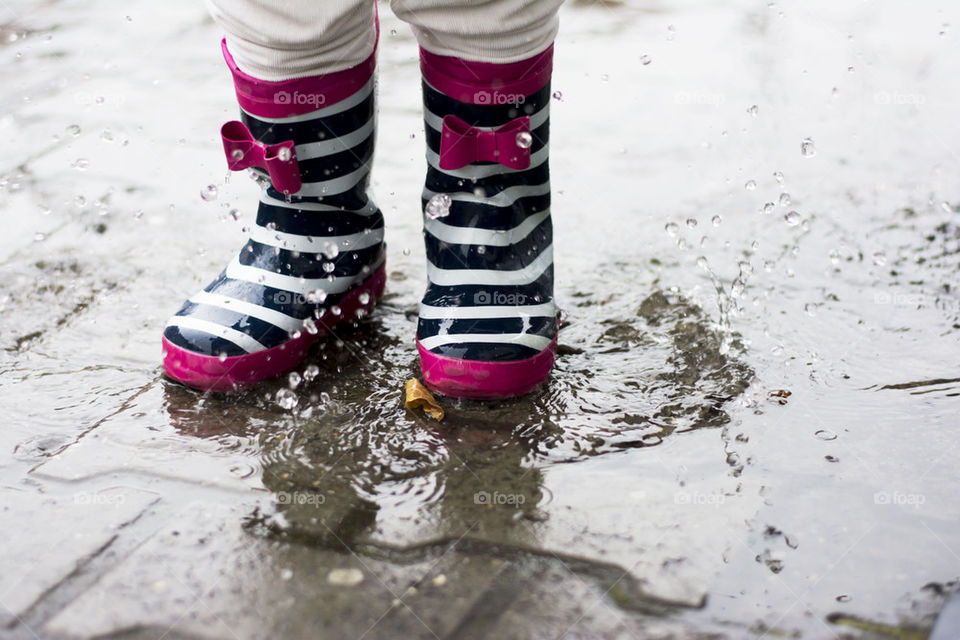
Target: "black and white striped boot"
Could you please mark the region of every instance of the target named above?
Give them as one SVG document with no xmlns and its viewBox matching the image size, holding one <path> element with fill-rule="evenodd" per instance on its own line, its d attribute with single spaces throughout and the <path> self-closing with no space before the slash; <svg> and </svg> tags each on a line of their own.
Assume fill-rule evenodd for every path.
<svg viewBox="0 0 960 640">
<path fill-rule="evenodd" d="M 222 391 L 248 385 L 293 369 L 323 330 L 367 312 L 384 291 L 385 257 L 382 214 L 367 194 L 374 139 L 374 55 L 356 67 L 326 75 L 275 82 L 260 81 L 239 70 L 223 43 L 224 56 L 232 69 L 242 120 L 227 123 L 221 131 L 230 169 L 250 168 L 260 173 L 265 185 L 250 238 L 224 271 L 202 291 L 191 297 L 169 322 L 163 334 L 164 366 L 167 376 L 197 389 Z"/>
<path fill-rule="evenodd" d="M 548 158 L 550 87 L 553 47 L 527 60 L 508 64 L 479 63 L 436 55 L 421 49 L 428 168 L 423 199 L 428 285 L 420 306 L 417 341 L 424 381 L 434 391 L 454 397 L 495 398 L 522 395 L 536 388 L 548 378 L 556 352 L 557 314 L 553 298 L 552 231 Z"/>
</svg>

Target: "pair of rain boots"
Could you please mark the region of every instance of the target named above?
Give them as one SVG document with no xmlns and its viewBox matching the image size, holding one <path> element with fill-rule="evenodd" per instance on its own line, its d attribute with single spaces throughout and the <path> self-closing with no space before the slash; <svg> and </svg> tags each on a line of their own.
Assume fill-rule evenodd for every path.
<svg viewBox="0 0 960 640">
<path fill-rule="evenodd" d="M 223 43 L 223 52 L 234 78 L 242 119 L 224 124 L 221 132 L 228 165 L 232 170 L 252 169 L 263 186 L 255 225 L 239 254 L 204 290 L 189 298 L 170 320 L 163 333 L 163 364 L 168 377 L 200 390 L 225 391 L 248 386 L 295 368 L 321 333 L 369 312 L 383 293 L 386 278 L 383 216 L 367 193 L 374 143 L 375 56 L 355 67 L 326 75 L 275 82 L 260 81 L 240 71 Z M 524 395 L 548 379 L 556 348 L 557 320 L 553 296 L 552 234 L 548 154 L 551 48 L 534 57 L 510 64 L 477 63 L 420 51 L 428 167 L 423 202 L 428 284 L 419 309 L 417 343 L 424 383 L 434 391 L 453 397 L 496 398 Z"/>
</svg>

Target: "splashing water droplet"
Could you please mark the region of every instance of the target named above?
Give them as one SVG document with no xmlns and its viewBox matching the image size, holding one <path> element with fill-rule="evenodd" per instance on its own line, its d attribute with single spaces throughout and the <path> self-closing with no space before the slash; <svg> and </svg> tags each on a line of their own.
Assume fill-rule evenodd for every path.
<svg viewBox="0 0 960 640">
<path fill-rule="evenodd" d="M 688 218 L 685 222 L 685 223 L 687 227 L 692 229 L 697 227 L 698 225 L 698 221 L 694 218 Z"/>
<path fill-rule="evenodd" d="M 72 168 L 83 171 L 89 167 L 89 160 L 85 158 L 77 158 L 71 165 Z"/>
<path fill-rule="evenodd" d="M 231 158 L 236 162 L 243 160 L 244 156 L 244 152 L 240 149 L 234 149 L 231 153 Z"/>
<path fill-rule="evenodd" d="M 705 270 L 709 271 L 709 264 L 707 258 L 703 256 L 698 257 L 696 262 L 697 266 Z"/>
<path fill-rule="evenodd" d="M 335 305 L 333 306 L 332 306 L 330 310 L 331 314 L 335 316 L 339 316 L 342 314 L 342 310 L 339 306 Z"/>
<path fill-rule="evenodd" d="M 304 380 L 311 381 L 319 375 L 320 371 L 317 365 L 312 364 L 308 365 L 304 371 L 303 376 Z"/>
<path fill-rule="evenodd" d="M 650 64 L 652 62 L 652 58 L 648 55 L 646 54 L 642 54 L 639 59 L 642 65 L 646 66 Z"/>
<path fill-rule="evenodd" d="M 226 362 L 227 356 L 226 352 L 222 352 L 218 355 L 218 359 L 220 363 Z"/>
<path fill-rule="evenodd" d="M 814 435 L 816 438 L 826 441 L 831 441 L 837 439 L 837 434 L 827 429 L 820 429 L 815 432 Z"/>
<path fill-rule="evenodd" d="M 452 204 L 452 200 L 450 194 L 439 193 L 431 197 L 425 208 L 426 215 L 431 219 L 436 219 L 448 216 L 450 213 L 450 209 Z"/>
<path fill-rule="evenodd" d="M 277 405 L 286 410 L 290 410 L 296 407 L 298 403 L 298 398 L 294 392 L 286 388 L 282 388 L 276 392 L 275 401 Z"/>
<path fill-rule="evenodd" d="M 675 223 L 670 223 L 666 224 L 664 228 L 667 234 L 671 236 L 676 236 L 679 230 L 679 226 Z"/>
<path fill-rule="evenodd" d="M 807 315 L 812 317 L 816 315 L 817 311 L 816 305 L 812 303 L 808 303 L 804 305 L 804 311 Z"/>
<path fill-rule="evenodd" d="M 761 211 L 764 214 L 771 214 L 775 208 L 775 204 L 772 202 L 767 202 L 762 206 Z"/>
<path fill-rule="evenodd" d="M 779 171 L 775 171 L 773 174 L 774 179 L 780 184 L 783 184 L 785 180 L 784 174 L 783 173 Z"/>
<path fill-rule="evenodd" d="M 790 211 L 783 217 L 786 223 L 791 226 L 796 226 L 801 222 L 801 218 L 800 214 L 796 211 Z"/>
<path fill-rule="evenodd" d="M 532 145 L 533 140 L 532 135 L 528 132 L 519 132 L 516 136 L 516 145 L 521 148 L 525 149 L 529 149 Z"/>
<path fill-rule="evenodd" d="M 336 258 L 340 254 L 340 250 L 339 246 L 336 242 L 332 241 L 328 241 L 323 244 L 321 251 L 322 255 L 332 260 Z"/>
<path fill-rule="evenodd" d="M 291 159 L 292 155 L 290 148 L 286 147 L 282 147 L 278 150 L 277 155 L 278 159 L 283 162 L 287 162 Z"/>
<path fill-rule="evenodd" d="M 319 332 L 316 324 L 312 318 L 305 318 L 302 323 L 305 330 L 311 335 L 315 335 Z"/>
<path fill-rule="evenodd" d="M 327 273 L 331 273 L 335 271 L 336 267 L 334 263 L 332 262 L 324 262 L 322 266 L 323 271 Z"/>
<path fill-rule="evenodd" d="M 396 36 L 398 33 L 397 29 L 396 28 L 392 28 L 390 31 L 390 35 L 392 36 Z"/>
<path fill-rule="evenodd" d="M 779 205 L 785 207 L 791 205 L 791 197 L 789 193 L 784 192 L 780 194 L 779 199 Z"/>
<path fill-rule="evenodd" d="M 714 227 L 715 227 L 719 226 L 722 222 L 722 218 L 720 215 L 716 215 L 712 217 L 711 221 Z"/>
<path fill-rule="evenodd" d="M 553 92 L 552 97 L 558 101 L 562 101 L 563 99 L 563 95 L 561 91 L 558 90 Z"/>
<path fill-rule="evenodd" d="M 288 386 L 291 390 L 297 388 L 302 381 L 301 375 L 295 371 L 292 371 L 288 376 Z"/>
<path fill-rule="evenodd" d="M 370 294 L 366 292 L 362 292 L 358 297 L 358 299 L 361 305 L 365 305 L 369 304 L 371 297 L 370 299 Z"/>
<path fill-rule="evenodd" d="M 801 152 L 804 157 L 812 157 L 816 155 L 816 149 L 813 139 L 808 137 L 803 139 L 801 143 Z"/>
<path fill-rule="evenodd" d="M 81 127 L 76 124 L 70 124 L 66 129 L 67 133 L 74 137 L 78 137 L 81 133 Z"/>
<path fill-rule="evenodd" d="M 211 184 L 201 189 L 200 194 L 201 198 L 205 201 L 211 201 L 215 200 L 218 196 L 218 190 L 216 186 Z"/>
<path fill-rule="evenodd" d="M 484 255 L 486 252 L 486 246 L 482 245 L 478 245 L 476 249 L 477 254 L 480 255 Z"/>
<path fill-rule="evenodd" d="M 746 110 L 749 115 L 753 116 L 757 116 L 759 110 L 757 105 L 753 104 L 755 105 L 752 105 Z"/>
<path fill-rule="evenodd" d="M 328 296 L 327 292 L 321 289 L 314 289 L 306 294 L 306 298 L 307 302 L 314 304 L 322 304 Z"/>
<path fill-rule="evenodd" d="M 873 264 L 877 266 L 883 266 L 886 264 L 887 260 L 886 256 L 884 252 L 877 252 L 873 254 Z"/>
<path fill-rule="evenodd" d="M 746 182 L 744 186 L 747 191 L 752 191 L 756 189 L 757 185 L 756 181 L 751 179 Z"/>
</svg>

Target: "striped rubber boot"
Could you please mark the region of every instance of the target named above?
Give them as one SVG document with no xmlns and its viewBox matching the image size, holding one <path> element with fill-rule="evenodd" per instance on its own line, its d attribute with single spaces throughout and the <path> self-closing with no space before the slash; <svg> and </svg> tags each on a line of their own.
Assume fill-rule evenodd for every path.
<svg viewBox="0 0 960 640">
<path fill-rule="evenodd" d="M 200 390 L 222 391 L 248 385 L 295 368 L 321 331 L 367 312 L 381 295 L 385 284 L 385 253 L 382 214 L 366 193 L 374 144 L 374 55 L 360 65 L 341 72 L 277 82 L 260 81 L 239 70 L 223 43 L 224 55 L 232 71 L 241 111 L 241 121 L 228 122 L 221 131 L 229 168 L 254 170 L 263 186 L 256 222 L 245 245 L 219 276 L 202 291 L 188 299 L 166 327 L 163 335 L 164 365 L 167 376 Z"/>
<path fill-rule="evenodd" d="M 553 295 L 552 231 L 548 161 L 548 134 L 552 48 L 518 63 L 500 64 L 470 62 L 421 51 L 428 167 L 423 200 L 428 286 L 420 306 L 417 341 L 424 381 L 432 390 L 453 397 L 496 398 L 523 395 L 547 380 L 556 352 L 557 318 Z"/>
</svg>

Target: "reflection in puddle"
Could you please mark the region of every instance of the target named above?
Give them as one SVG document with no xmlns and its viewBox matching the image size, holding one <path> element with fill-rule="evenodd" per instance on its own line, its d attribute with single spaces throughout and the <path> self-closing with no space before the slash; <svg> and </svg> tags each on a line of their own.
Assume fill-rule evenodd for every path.
<svg viewBox="0 0 960 640">
<path fill-rule="evenodd" d="M 407 326 L 388 326 L 384 316 L 401 316 L 389 307 L 372 321 L 345 330 L 319 346 L 310 362 L 319 365 L 320 371 L 310 382 L 297 380 L 298 403 L 293 411 L 282 411 L 274 400 L 287 379 L 277 380 L 238 398 L 206 397 L 198 408 L 195 394 L 170 387 L 167 410 L 181 431 L 227 441 L 258 431 L 263 484 L 274 494 L 274 512 L 255 514 L 251 521 L 260 529 L 322 544 L 350 546 L 376 535 L 379 518 L 404 522 L 402 529 L 420 541 L 466 536 L 507 541 L 520 547 L 535 548 L 537 524 L 545 520 L 549 493 L 543 486 L 543 471 L 552 464 L 569 463 L 627 449 L 655 446 L 679 432 L 725 425 L 730 419 L 722 406 L 745 389 L 754 375 L 742 359 L 741 343 L 715 328 L 704 312 L 678 295 L 655 292 L 629 313 L 620 315 L 605 313 L 604 303 L 586 303 L 569 316 L 554 376 L 545 388 L 528 397 L 492 403 L 442 399 L 448 417 L 441 425 L 403 408 L 402 383 L 416 372 L 415 356 L 400 336 Z M 577 339 L 570 327 L 588 330 L 589 339 Z"/>
</svg>

